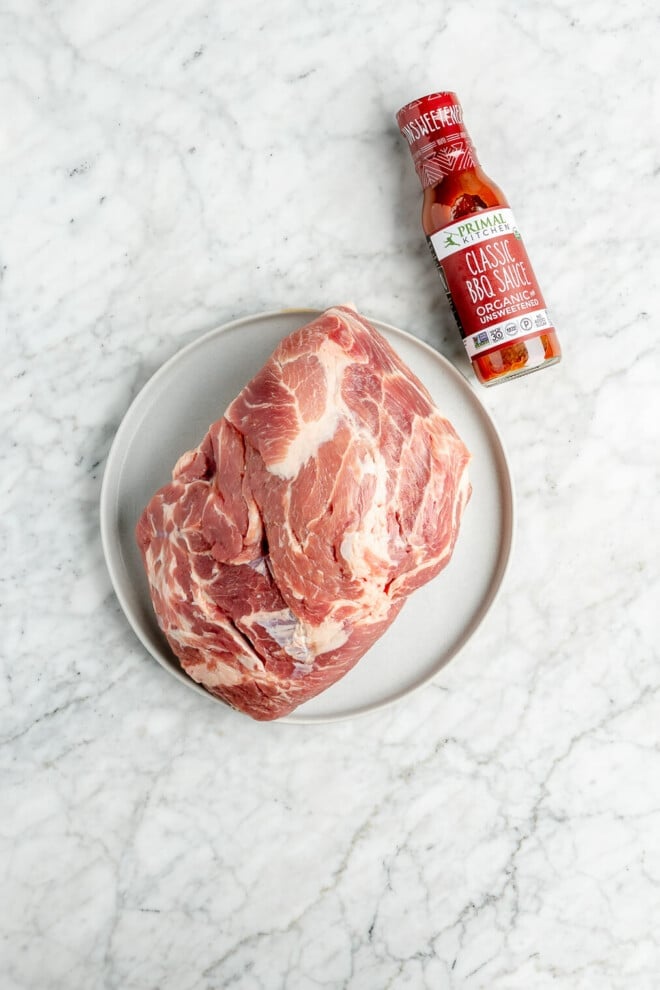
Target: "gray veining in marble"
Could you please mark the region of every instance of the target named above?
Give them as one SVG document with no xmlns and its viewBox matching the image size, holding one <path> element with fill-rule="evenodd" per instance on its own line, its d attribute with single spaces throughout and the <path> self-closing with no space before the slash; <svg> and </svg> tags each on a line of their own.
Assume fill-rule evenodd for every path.
<svg viewBox="0 0 660 990">
<path fill-rule="evenodd" d="M 658 9 L 651 1 L 379 3 L 253 0 L 246 3 L 4 0 L 0 5 L 0 331 L 2 335 L 0 785 L 0 984 L 4 990 L 218 990 L 397 989 L 652 990 L 660 983 L 660 471 L 657 389 L 660 365 Z M 484 166 L 508 193 L 561 336 L 566 358 L 558 368 L 480 394 L 507 442 L 519 500 L 515 558 L 496 610 L 434 684 L 392 708 L 351 722 L 320 726 L 257 725 L 186 690 L 145 655 L 119 609 L 106 574 L 98 531 L 98 499 L 106 452 L 130 400 L 160 363 L 202 332 L 235 317 L 285 307 L 323 307 L 352 298 L 365 313 L 423 336 L 469 373 L 420 229 L 418 181 L 392 116 L 405 101 L 440 87 L 457 90 Z"/>
</svg>

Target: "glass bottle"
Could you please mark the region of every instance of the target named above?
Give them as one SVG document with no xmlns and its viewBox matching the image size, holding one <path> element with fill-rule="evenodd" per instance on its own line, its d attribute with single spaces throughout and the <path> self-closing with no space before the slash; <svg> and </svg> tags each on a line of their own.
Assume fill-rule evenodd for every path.
<svg viewBox="0 0 660 990">
<path fill-rule="evenodd" d="M 501 189 L 481 170 L 474 147 L 463 124 L 462 108 L 454 92 L 440 92 L 423 97 L 405 106 L 397 114 L 398 125 L 408 143 L 423 190 L 422 225 L 440 272 L 446 293 L 477 379 L 484 385 L 489 386 L 557 363 L 562 358 L 559 342 L 509 204 Z"/>
</svg>

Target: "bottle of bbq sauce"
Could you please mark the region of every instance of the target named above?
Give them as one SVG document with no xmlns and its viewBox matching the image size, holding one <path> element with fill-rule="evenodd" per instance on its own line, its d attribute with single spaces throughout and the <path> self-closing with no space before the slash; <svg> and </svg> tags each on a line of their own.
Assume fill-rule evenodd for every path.
<svg viewBox="0 0 660 990">
<path fill-rule="evenodd" d="M 437 264 L 451 307 L 478 381 L 488 386 L 555 364 L 562 358 L 559 342 L 507 199 L 480 167 L 473 145 L 463 123 L 462 109 L 454 92 L 440 92 L 420 98 L 399 110 L 396 121 L 408 144 L 424 190 L 422 225 Z"/>
</svg>

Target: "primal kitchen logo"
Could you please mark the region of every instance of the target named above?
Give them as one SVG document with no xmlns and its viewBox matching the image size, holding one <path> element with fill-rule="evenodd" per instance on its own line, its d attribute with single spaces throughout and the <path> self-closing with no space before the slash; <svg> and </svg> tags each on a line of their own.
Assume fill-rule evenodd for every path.
<svg viewBox="0 0 660 990">
<path fill-rule="evenodd" d="M 512 211 L 508 208 L 491 208 L 465 217 L 443 228 L 432 235 L 433 249 L 439 261 L 458 252 L 509 236 L 513 243 L 521 243 L 521 236 Z M 494 250 L 488 247 L 487 251 Z"/>
<path fill-rule="evenodd" d="M 446 236 L 445 247 L 455 247 L 464 246 L 476 240 L 492 237 L 497 234 L 512 232 L 518 239 L 520 235 L 515 227 L 512 231 L 504 212 L 496 212 L 480 216 L 456 225 L 452 228 L 452 232 Z M 460 240 L 456 244 L 456 238 Z"/>
</svg>

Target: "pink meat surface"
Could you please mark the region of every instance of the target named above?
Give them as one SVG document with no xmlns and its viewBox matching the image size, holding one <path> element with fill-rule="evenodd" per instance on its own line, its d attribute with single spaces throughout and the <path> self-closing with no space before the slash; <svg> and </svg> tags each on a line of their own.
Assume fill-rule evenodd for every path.
<svg viewBox="0 0 660 990">
<path fill-rule="evenodd" d="M 171 482 L 153 495 L 135 530 L 159 623 L 183 669 L 211 693 L 258 720 L 283 717 L 342 677 L 386 630 L 412 592 L 433 577 L 450 561 L 470 489 L 467 471 L 470 454 L 452 426 L 437 410 L 428 392 L 382 336 L 349 307 L 332 308 L 283 340 L 258 374 L 245 387 L 196 448 L 178 459 Z"/>
</svg>

